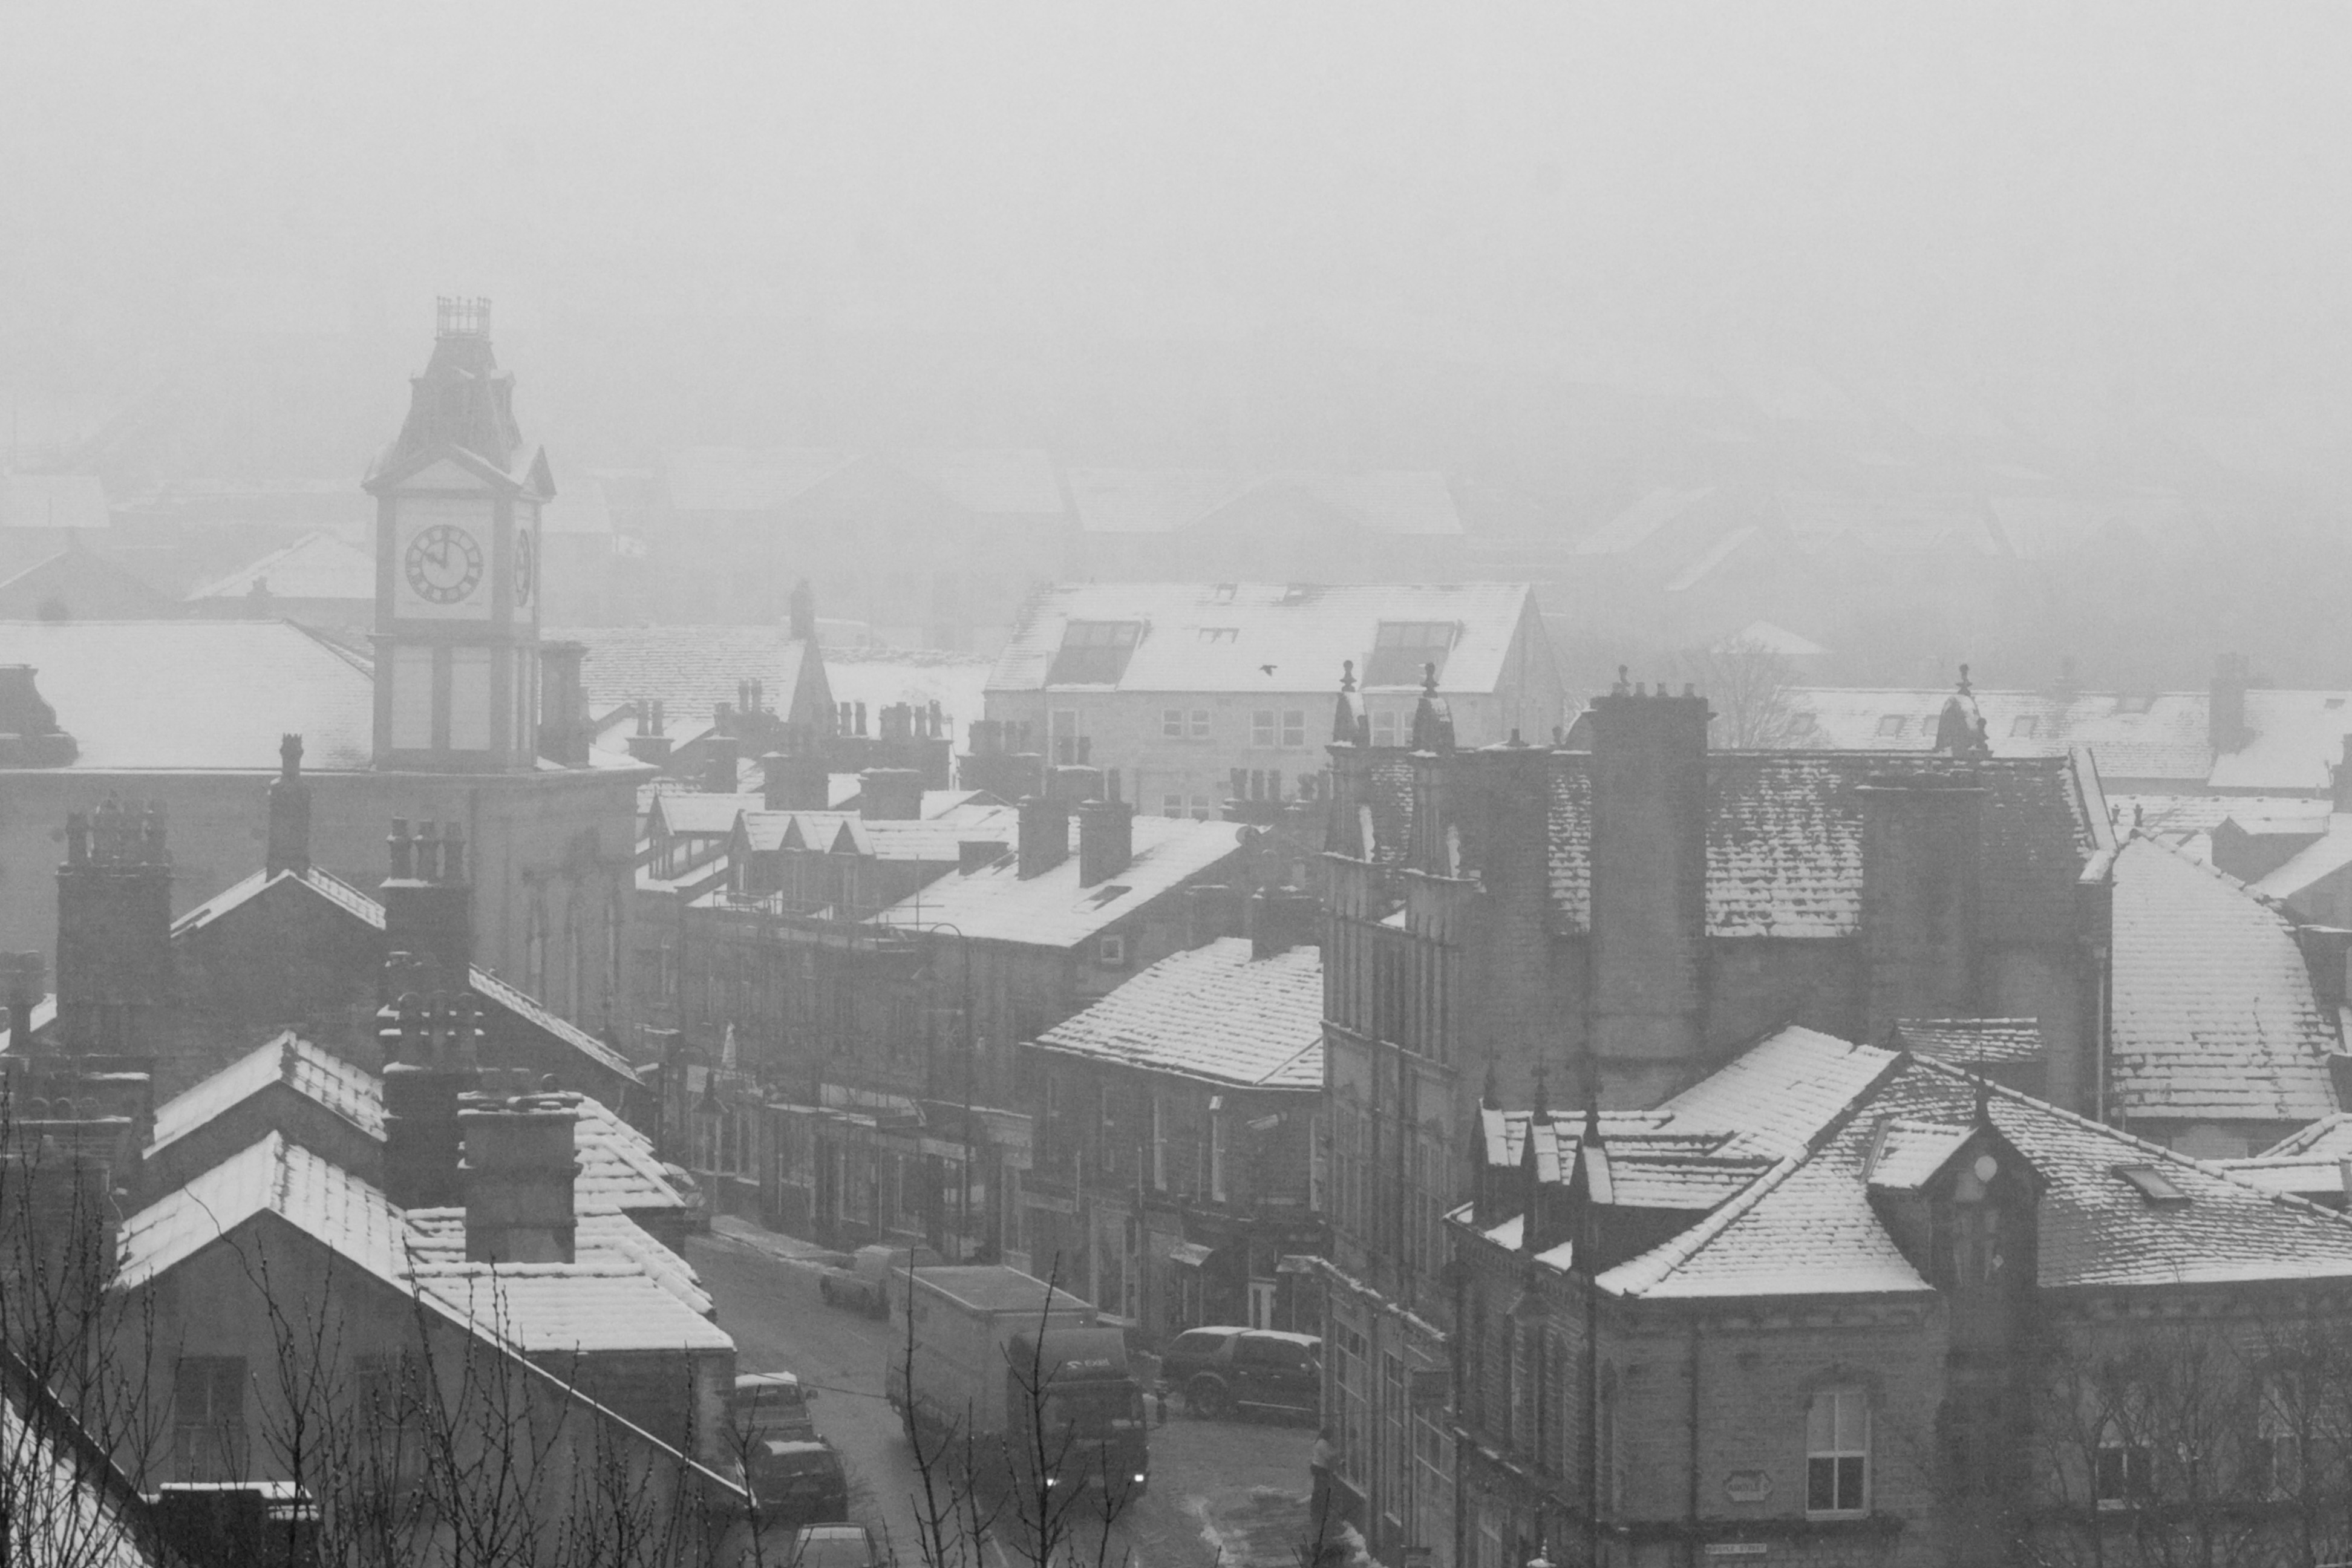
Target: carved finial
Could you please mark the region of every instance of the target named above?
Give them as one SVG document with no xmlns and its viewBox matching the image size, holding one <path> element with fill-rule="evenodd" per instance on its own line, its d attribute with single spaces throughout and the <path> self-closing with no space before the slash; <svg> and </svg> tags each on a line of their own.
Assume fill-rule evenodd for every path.
<svg viewBox="0 0 2352 1568">
<path fill-rule="evenodd" d="M 1343 675 L 1339 689 L 1343 692 L 1353 692 L 1357 688 L 1352 659 L 1343 660 Z"/>
<path fill-rule="evenodd" d="M 302 738 L 299 733 L 288 732 L 282 734 L 280 746 L 281 777 L 287 783 L 294 783 L 299 779 L 303 751 Z"/>
<path fill-rule="evenodd" d="M 1434 661 L 1423 663 L 1423 686 L 1424 692 L 1434 695 L 1438 688 L 1437 669 Z"/>
<path fill-rule="evenodd" d="M 1958 666 L 1959 675 L 1958 689 L 1960 694 L 1969 695 L 1972 693 L 1972 687 L 1970 678 L 1970 666 L 1967 663 L 1963 663 Z"/>
</svg>

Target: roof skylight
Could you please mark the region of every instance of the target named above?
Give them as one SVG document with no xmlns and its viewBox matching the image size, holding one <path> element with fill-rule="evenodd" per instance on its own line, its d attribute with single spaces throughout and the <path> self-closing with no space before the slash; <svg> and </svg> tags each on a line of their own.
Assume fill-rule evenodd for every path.
<svg viewBox="0 0 2352 1568">
<path fill-rule="evenodd" d="M 2113 1167 L 2113 1173 L 2131 1186 L 2151 1204 L 2162 1205 L 2181 1205 L 2190 1203 L 2190 1197 L 2178 1186 L 2163 1170 L 2152 1164 L 2122 1164 Z"/>
</svg>

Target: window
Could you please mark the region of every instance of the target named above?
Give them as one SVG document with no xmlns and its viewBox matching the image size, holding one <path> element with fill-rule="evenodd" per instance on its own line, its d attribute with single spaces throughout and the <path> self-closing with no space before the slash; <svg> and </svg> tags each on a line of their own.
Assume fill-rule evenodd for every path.
<svg viewBox="0 0 2352 1568">
<path fill-rule="evenodd" d="M 1199 629 L 1199 640 L 1203 643 L 1215 644 L 1234 642 L 1237 637 L 1237 628 L 1227 626 L 1203 626 Z"/>
<path fill-rule="evenodd" d="M 1163 795 L 1162 815 L 1169 817 L 1183 817 L 1186 814 L 1185 796 L 1178 793 L 1170 793 Z"/>
<path fill-rule="evenodd" d="M 2274 1378 L 2264 1380 L 2257 1419 L 2257 1438 L 2252 1456 L 2255 1470 L 2253 1478 L 2255 1494 L 2276 1500 L 2298 1496 L 2303 1489 L 2303 1448 L 2300 1426 L 2295 1417 L 2294 1390 L 2289 1383 Z"/>
<path fill-rule="evenodd" d="M 1424 666 L 1433 666 L 1440 676 L 1457 629 L 1453 622 L 1381 622 L 1377 628 L 1374 647 L 1365 665 L 1363 682 L 1366 686 L 1419 686 L 1424 679 Z"/>
<path fill-rule="evenodd" d="M 1222 583 L 1215 585 L 1213 592 L 1213 602 L 1218 604 L 1231 604 L 1234 600 L 1238 584 L 1234 583 Z"/>
<path fill-rule="evenodd" d="M 1905 732 L 1907 721 L 1906 716 L 1897 714 L 1882 715 L 1875 732 L 1879 738 L 1900 738 Z"/>
<path fill-rule="evenodd" d="M 1184 739 L 1186 731 L 1184 710 L 1180 709 L 1164 709 L 1161 713 L 1162 738 L 1176 739 Z"/>
<path fill-rule="evenodd" d="M 1192 709 L 1190 714 L 1190 738 L 1198 741 L 1206 741 L 1212 737 L 1210 710 L 1203 709 Z"/>
<path fill-rule="evenodd" d="M 1100 963 L 1108 967 L 1123 966 L 1127 961 L 1127 947 L 1124 935 L 1114 934 L 1100 937 L 1098 946 L 1098 959 Z"/>
<path fill-rule="evenodd" d="M 2121 1422 L 2112 1418 L 2102 1424 L 2094 1467 L 2094 1496 L 2101 1510 L 2120 1510 L 2131 1507 L 2147 1493 L 2152 1471 L 2152 1450 L 2136 1439 Z"/>
<path fill-rule="evenodd" d="M 1807 1513 L 1811 1516 L 1862 1514 L 1868 1508 L 1868 1411 L 1864 1393 L 1856 1389 L 1823 1390 L 1811 1395 L 1808 1419 Z"/>
<path fill-rule="evenodd" d="M 1281 745 L 1286 748 L 1298 748 L 1306 745 L 1306 715 L 1304 710 L 1283 710 L 1281 723 Z"/>
<path fill-rule="evenodd" d="M 1272 748 L 1276 742 L 1276 716 L 1274 710 L 1255 710 L 1251 720 L 1251 743 L 1253 747 Z"/>
<path fill-rule="evenodd" d="M 1066 624 L 1060 647 L 1047 675 L 1047 684 L 1114 684 L 1119 679 L 1143 629 L 1140 622 L 1073 621 Z"/>
<path fill-rule="evenodd" d="M 1816 716 L 1809 710 L 1801 710 L 1790 715 L 1789 732 L 1793 737 L 1802 737 L 1811 734 L 1816 727 Z"/>
<path fill-rule="evenodd" d="M 176 1452 L 182 1479 L 194 1481 L 242 1479 L 244 1468 L 246 1363 L 243 1357 L 192 1355 L 179 1357 L 174 1372 L 173 1416 Z"/>
<path fill-rule="evenodd" d="M 2038 729 L 2038 716 L 2029 714 L 2013 717 L 2009 733 L 2013 738 L 2031 738 L 2036 735 Z"/>
<path fill-rule="evenodd" d="M 2190 1201 L 2189 1195 L 2174 1184 L 2167 1173 L 2153 1164 L 2128 1164 L 2113 1167 L 2113 1173 L 2137 1190 L 2145 1200 L 2153 1205 L 2168 1206 L 2188 1205 Z"/>
<path fill-rule="evenodd" d="M 1370 715 L 1371 742 L 1374 746 L 1391 747 L 1398 744 L 1399 715 L 1395 710 L 1376 710 Z"/>
</svg>

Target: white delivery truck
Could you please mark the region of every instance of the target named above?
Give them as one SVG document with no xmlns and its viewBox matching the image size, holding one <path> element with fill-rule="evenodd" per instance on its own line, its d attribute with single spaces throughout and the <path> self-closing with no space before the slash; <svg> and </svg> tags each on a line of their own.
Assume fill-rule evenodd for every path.
<svg viewBox="0 0 2352 1568">
<path fill-rule="evenodd" d="M 1004 1266 L 946 1266 L 911 1269 L 904 1293 L 893 1291 L 893 1306 L 903 1300 L 908 1317 L 898 1321 L 886 1387 L 892 1408 L 912 1415 L 915 1433 L 929 1451 L 983 1481 L 1056 1488 L 1099 1484 L 1113 1500 L 1139 1494 L 1149 1482 L 1149 1461 L 1143 1392 L 1130 1367 L 1121 1331 L 1100 1325 L 1094 1307 L 1066 1291 Z"/>
</svg>

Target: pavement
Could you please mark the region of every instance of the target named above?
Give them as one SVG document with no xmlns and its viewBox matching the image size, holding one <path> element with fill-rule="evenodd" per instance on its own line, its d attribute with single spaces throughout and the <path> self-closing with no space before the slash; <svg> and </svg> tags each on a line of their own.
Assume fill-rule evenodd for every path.
<svg viewBox="0 0 2352 1568">
<path fill-rule="evenodd" d="M 686 1252 L 717 1305 L 719 1324 L 736 1339 L 739 1371 L 791 1370 L 817 1393 L 813 1413 L 816 1427 L 842 1451 L 854 1482 L 854 1513 L 890 1542 L 903 1568 L 917 1568 L 915 1499 L 921 1484 L 897 1418 L 882 1397 L 884 1372 L 898 1351 L 891 1324 L 824 1304 L 816 1289 L 817 1271 L 840 1255 L 731 1216 L 718 1216 L 709 1234 L 690 1238 Z M 1114 1523 L 1103 1559 L 1128 1568 L 1295 1568 L 1307 1525 L 1312 1429 L 1303 1424 L 1198 1420 L 1173 1413 L 1150 1433 L 1152 1486 Z M 1017 1568 L 1023 1556 L 1013 1543 L 992 1540 L 981 1568 Z"/>
</svg>

